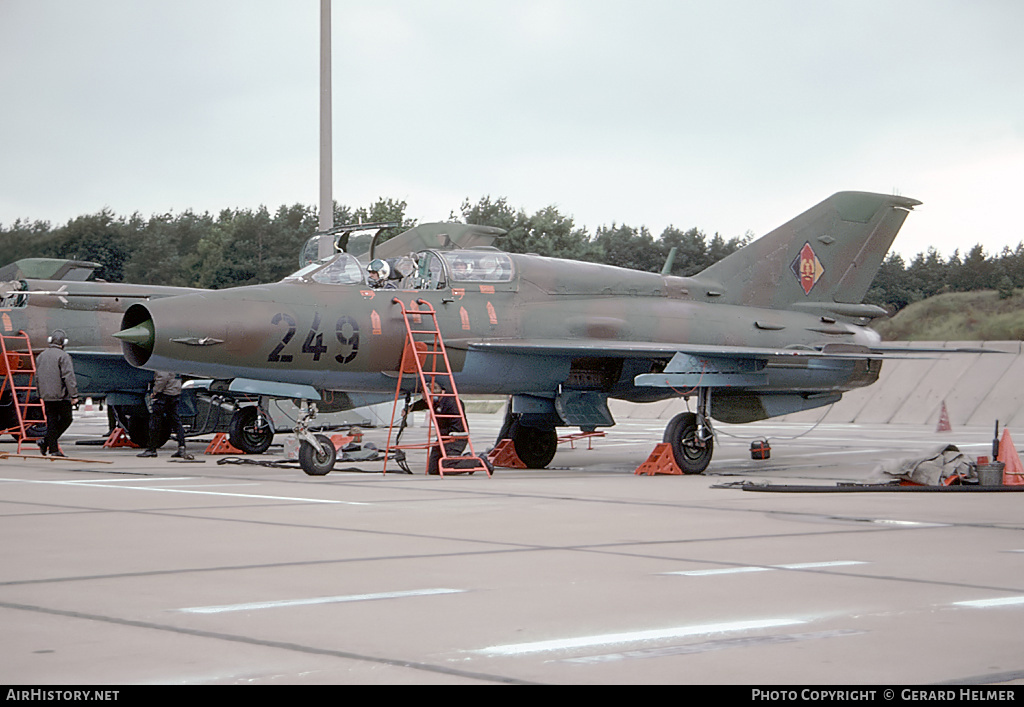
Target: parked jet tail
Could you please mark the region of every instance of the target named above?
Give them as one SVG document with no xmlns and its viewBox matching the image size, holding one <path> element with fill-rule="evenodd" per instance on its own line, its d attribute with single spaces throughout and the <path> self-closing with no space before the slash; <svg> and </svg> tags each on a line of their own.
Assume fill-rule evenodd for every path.
<svg viewBox="0 0 1024 707">
<path fill-rule="evenodd" d="M 856 305 L 862 301 L 909 211 L 922 202 L 905 197 L 861 192 L 840 192 L 830 197 L 792 220 L 702 271 L 694 278 L 707 284 L 716 301 L 732 304 L 785 309 L 830 308 L 842 314 L 845 305 Z M 860 308 L 846 307 L 850 314 L 866 314 Z"/>
</svg>

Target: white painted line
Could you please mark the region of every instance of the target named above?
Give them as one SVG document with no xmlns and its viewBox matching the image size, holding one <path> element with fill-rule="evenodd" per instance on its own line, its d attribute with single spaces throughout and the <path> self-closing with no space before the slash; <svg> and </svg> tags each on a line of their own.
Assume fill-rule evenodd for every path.
<svg viewBox="0 0 1024 707">
<path fill-rule="evenodd" d="M 805 563 L 765 566 L 752 566 L 731 568 L 683 571 L 661 573 L 667 575 L 692 576 L 706 576 L 768 571 L 779 569 L 805 569 L 868 564 L 861 561 L 829 561 L 827 562 Z"/>
<path fill-rule="evenodd" d="M 157 476 L 152 479 L 136 479 L 132 476 L 127 479 L 72 479 L 59 482 L 50 482 L 54 484 L 67 484 L 77 486 L 81 484 L 144 484 L 150 482 L 197 482 L 196 476 Z M 259 482 L 233 482 L 229 484 L 179 484 L 173 488 L 178 489 L 198 488 L 202 489 L 221 488 L 231 486 L 259 486 Z"/>
<path fill-rule="evenodd" d="M 186 608 L 176 610 L 184 613 L 211 614 L 272 608 L 364 601 L 460 593 L 467 591 L 459 589 L 435 588 L 416 590 L 356 595 L 321 597 L 302 599 L 259 602 L 229 605 Z"/>
<path fill-rule="evenodd" d="M 118 478 L 98 479 L 75 479 L 58 481 L 40 482 L 41 483 L 74 484 L 72 485 L 87 484 L 99 484 L 120 483 L 129 482 L 133 483 L 160 482 L 184 480 L 194 480 L 196 477 L 151 477 L 147 478 L 129 477 L 122 477 Z"/>
<path fill-rule="evenodd" d="M 67 485 L 101 484 L 129 482 L 133 483 L 160 482 L 195 479 L 195 477 L 158 477 L 140 478 L 134 477 L 126 478 L 95 479 L 44 480 L 0 478 L 0 482 L 14 482 L 44 484 Z"/>
<path fill-rule="evenodd" d="M 777 565 L 772 567 L 787 569 L 797 569 L 818 568 L 867 564 L 866 562 L 860 561 L 828 561 L 826 562 L 804 563 Z"/>
<path fill-rule="evenodd" d="M 962 606 L 974 608 L 986 608 L 991 607 L 1021 605 L 1024 604 L 1024 596 L 1017 596 L 1015 597 L 1008 597 L 993 599 L 956 602 L 953 604 L 956 606 Z"/>
<path fill-rule="evenodd" d="M 368 503 L 344 501 L 339 500 L 248 494 L 190 490 L 169 488 L 158 488 L 116 485 L 118 486 L 101 486 L 93 488 L 106 488 L 114 490 L 138 490 L 154 492 L 218 496 L 245 499 L 272 500 L 277 501 L 318 503 L 323 504 L 364 505 L 373 505 Z M 60 485 L 80 485 L 80 482 L 72 481 L 47 481 L 16 479 L 0 479 L 0 481 L 16 481 L 24 483 L 30 483 Z"/>
<path fill-rule="evenodd" d="M 703 570 L 667 572 L 662 574 L 669 575 L 692 576 L 706 576 L 732 574 L 755 572 L 772 571 L 773 568 L 767 567 L 739 567 L 737 568 L 709 569 Z"/>
<path fill-rule="evenodd" d="M 601 646 L 686 637 L 714 633 L 769 628 L 806 623 L 802 620 L 792 619 L 768 619 L 764 620 L 729 622 L 677 627 L 642 631 L 607 634 L 515 644 L 499 645 L 473 651 L 480 654 L 514 656 L 535 653 Z"/>
</svg>

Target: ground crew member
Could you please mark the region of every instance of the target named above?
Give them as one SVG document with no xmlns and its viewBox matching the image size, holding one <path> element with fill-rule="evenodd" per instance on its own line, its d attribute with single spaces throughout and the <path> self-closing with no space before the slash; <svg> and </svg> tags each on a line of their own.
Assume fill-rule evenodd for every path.
<svg viewBox="0 0 1024 707">
<path fill-rule="evenodd" d="M 178 415 L 177 407 L 182 388 L 182 381 L 178 374 L 167 372 L 157 372 L 154 376 L 151 394 L 152 409 L 149 421 L 148 446 L 146 450 L 136 456 L 143 457 L 157 457 L 156 450 L 162 424 L 167 424 L 178 441 L 178 451 L 171 455 L 174 458 L 192 459 L 186 451 L 184 430 Z"/>
<path fill-rule="evenodd" d="M 461 404 L 455 396 L 447 395 L 446 387 L 435 378 L 430 381 L 430 386 L 433 397 L 433 406 L 434 412 L 437 417 L 437 425 L 442 437 L 456 437 L 445 443 L 444 447 L 446 456 L 451 457 L 461 456 L 468 443 L 468 433 L 463 423 L 464 416 L 461 411 Z M 428 474 L 438 475 L 441 456 L 440 443 L 431 448 L 428 464 Z M 426 396 L 408 408 L 409 411 L 426 410 L 427 406 Z"/>
<path fill-rule="evenodd" d="M 61 451 L 58 444 L 60 436 L 66 431 L 73 421 L 72 406 L 78 402 L 78 392 L 76 379 L 71 358 L 64 348 L 67 342 L 67 336 L 64 330 L 53 330 L 48 339 L 48 347 L 39 354 L 36 361 L 37 375 L 37 386 L 40 398 L 43 402 L 47 421 L 47 429 L 44 439 L 38 441 L 41 453 L 61 457 L 65 456 Z"/>
</svg>

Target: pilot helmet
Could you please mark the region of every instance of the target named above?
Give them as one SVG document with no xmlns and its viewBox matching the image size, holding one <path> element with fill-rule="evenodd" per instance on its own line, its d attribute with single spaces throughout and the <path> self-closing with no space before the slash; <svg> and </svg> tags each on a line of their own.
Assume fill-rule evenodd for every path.
<svg viewBox="0 0 1024 707">
<path fill-rule="evenodd" d="M 387 280 L 390 274 L 390 267 L 388 263 L 381 259 L 374 259 L 369 265 L 367 269 L 370 274 L 376 274 L 379 279 Z"/>
</svg>

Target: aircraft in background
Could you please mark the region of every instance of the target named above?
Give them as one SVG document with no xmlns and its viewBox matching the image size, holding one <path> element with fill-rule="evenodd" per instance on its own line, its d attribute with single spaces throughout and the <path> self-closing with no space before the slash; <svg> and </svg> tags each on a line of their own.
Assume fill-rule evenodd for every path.
<svg viewBox="0 0 1024 707">
<path fill-rule="evenodd" d="M 314 263 L 279 283 L 195 293 L 134 304 L 125 311 L 120 337 L 125 358 L 134 366 L 226 380 L 242 378 L 312 401 L 308 389 L 394 395 L 407 334 L 398 299 L 408 308 L 418 301 L 434 307 L 460 394 L 508 394 L 511 398 L 502 432 L 528 467 L 544 468 L 555 454 L 558 426 L 577 426 L 586 431 L 614 425 L 608 398 L 647 403 L 672 398 L 694 399 L 694 409 L 681 411 L 668 423 L 662 440 L 671 444 L 676 464 L 686 473 L 702 473 L 713 458 L 713 420 L 741 424 L 835 403 L 844 392 L 876 382 L 884 356 L 915 352 L 904 348 L 886 348 L 868 324 L 886 311 L 861 302 L 896 235 L 918 200 L 863 192 L 840 192 L 692 277 L 678 277 L 590 263 L 503 252 L 492 246 L 502 230 L 454 223 L 421 225 L 378 246 L 371 245 L 369 259 L 391 259 L 399 279 L 371 288 L 362 261 L 344 252 Z M 401 388 L 413 391 L 413 376 Z"/>
<path fill-rule="evenodd" d="M 67 349 L 73 360 L 81 398 L 104 399 L 112 412 L 115 424 L 123 428 L 134 443 L 146 447 L 149 428 L 149 413 L 145 398 L 154 374 L 128 365 L 113 334 L 120 329 L 123 313 L 133 303 L 205 291 L 195 288 L 109 283 L 92 279 L 100 263 L 50 258 L 28 258 L 0 267 L 0 334 L 8 336 L 24 331 L 34 352 L 43 349 L 51 332 L 60 328 L 69 336 Z M 206 388 L 186 386 L 178 409 L 189 435 L 226 431 L 234 447 L 249 454 L 264 453 L 273 440 L 273 422 L 259 404 L 259 394 L 248 391 L 244 380 L 234 380 L 230 386 L 208 382 Z M 0 430 L 18 424 L 9 390 L 0 401 Z M 338 395 L 323 407 L 325 412 L 348 409 L 367 404 L 361 398 Z M 165 442 L 170 430 L 163 430 L 159 447 Z"/>
</svg>

